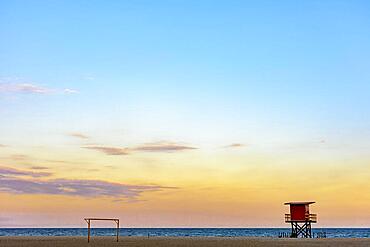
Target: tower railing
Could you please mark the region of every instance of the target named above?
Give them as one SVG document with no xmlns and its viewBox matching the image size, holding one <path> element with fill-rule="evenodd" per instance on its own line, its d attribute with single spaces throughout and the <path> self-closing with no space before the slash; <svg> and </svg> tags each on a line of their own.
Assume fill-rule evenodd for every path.
<svg viewBox="0 0 370 247">
<path fill-rule="evenodd" d="M 307 214 L 305 215 L 305 219 L 303 220 L 292 220 L 291 218 L 291 214 L 285 214 L 285 222 L 288 223 L 293 221 L 296 222 L 309 222 L 316 223 L 317 221 L 317 214 Z"/>
</svg>

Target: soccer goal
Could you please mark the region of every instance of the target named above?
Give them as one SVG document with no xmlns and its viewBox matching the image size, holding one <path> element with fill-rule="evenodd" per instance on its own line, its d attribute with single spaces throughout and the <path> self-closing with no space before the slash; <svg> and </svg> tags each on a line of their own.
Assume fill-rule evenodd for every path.
<svg viewBox="0 0 370 247">
<path fill-rule="evenodd" d="M 84 219 L 87 223 L 88 227 L 88 244 L 90 241 L 90 233 L 91 225 L 91 221 L 114 221 L 116 224 L 116 240 L 118 243 L 119 239 L 119 219 L 111 218 L 86 218 Z"/>
</svg>

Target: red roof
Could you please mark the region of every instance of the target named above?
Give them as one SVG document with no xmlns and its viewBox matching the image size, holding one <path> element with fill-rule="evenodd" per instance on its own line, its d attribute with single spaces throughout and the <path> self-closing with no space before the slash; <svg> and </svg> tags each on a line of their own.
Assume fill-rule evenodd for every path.
<svg viewBox="0 0 370 247">
<path fill-rule="evenodd" d="M 283 204 L 285 205 L 307 205 L 315 203 L 316 202 L 310 201 L 308 202 L 287 202 Z"/>
</svg>

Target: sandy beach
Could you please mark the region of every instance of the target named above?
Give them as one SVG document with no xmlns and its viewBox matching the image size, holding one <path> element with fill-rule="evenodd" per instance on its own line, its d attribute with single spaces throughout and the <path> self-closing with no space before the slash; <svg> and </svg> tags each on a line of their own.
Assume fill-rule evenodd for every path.
<svg viewBox="0 0 370 247">
<path fill-rule="evenodd" d="M 153 237 L 149 238 L 143 237 L 121 237 L 119 242 L 115 242 L 113 237 L 93 237 L 90 243 L 87 244 L 86 237 L 0 237 L 0 246 L 3 247 L 47 247 L 51 246 L 56 247 L 68 246 L 68 247 L 91 246 L 100 246 L 104 247 L 117 246 L 135 247 L 139 246 L 162 247 L 172 246 L 181 247 L 204 247 L 233 246 L 235 247 L 244 246 L 262 247 L 267 246 L 330 246 L 336 247 L 347 246 L 370 246 L 370 239 L 352 239 L 348 238 L 344 239 L 328 239 L 289 239 L 267 238 L 249 238 L 235 237 L 231 238 L 227 237 Z"/>
</svg>

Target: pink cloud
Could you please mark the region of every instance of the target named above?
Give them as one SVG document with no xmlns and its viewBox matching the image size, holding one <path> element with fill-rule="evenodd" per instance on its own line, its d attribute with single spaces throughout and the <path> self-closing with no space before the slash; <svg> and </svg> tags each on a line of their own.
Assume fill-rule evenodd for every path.
<svg viewBox="0 0 370 247">
<path fill-rule="evenodd" d="M 18 78 L 0 78 L 0 93 L 11 93 L 16 94 L 20 93 L 27 94 L 44 94 L 42 95 L 58 93 L 69 94 L 79 93 L 77 92 L 79 91 L 72 89 L 68 88 L 62 89 L 48 88 L 50 87 L 41 86 L 34 83 L 29 82 L 25 82 L 22 80 Z"/>
<path fill-rule="evenodd" d="M 21 176 L 38 177 L 47 177 L 52 175 L 52 173 L 46 172 L 36 172 L 24 170 L 14 169 L 16 168 L 4 167 L 0 167 L 0 175 L 4 175 Z"/>
<path fill-rule="evenodd" d="M 87 197 L 101 197 L 103 196 L 115 198 L 115 200 L 120 200 L 125 199 L 131 202 L 137 202 L 142 193 L 174 189 L 178 189 L 175 187 L 169 187 L 157 185 L 134 185 L 97 180 L 81 179 L 67 179 L 63 178 L 59 179 L 49 179 L 45 180 L 35 179 L 41 175 L 46 175 L 46 173 L 38 173 L 16 169 L 0 167 L 0 192 L 4 192 L 18 194 L 38 194 L 61 195 L 65 195 Z M 33 177 L 28 179 L 27 176 Z"/>
<path fill-rule="evenodd" d="M 197 148 L 190 146 L 176 143 L 172 142 L 162 141 L 161 142 L 147 143 L 144 144 L 131 149 L 136 151 L 151 152 L 172 152 L 188 150 L 192 150 L 197 149 Z"/>
<path fill-rule="evenodd" d="M 239 143 L 233 143 L 231 144 L 223 147 L 226 148 L 236 148 L 243 147 L 246 145 Z"/>
<path fill-rule="evenodd" d="M 89 146 L 85 146 L 81 147 L 84 148 L 99 151 L 109 155 L 128 155 L 135 152 L 176 152 L 188 150 L 193 150 L 198 148 L 182 144 L 171 142 L 167 142 L 163 141 L 161 142 L 147 143 L 134 147 L 122 147 L 100 146 L 93 145 Z"/>
<path fill-rule="evenodd" d="M 85 146 L 82 148 L 89 149 L 99 151 L 104 153 L 108 155 L 126 155 L 130 154 L 130 150 L 126 148 L 115 147 L 99 146 Z"/>
<path fill-rule="evenodd" d="M 86 135 L 81 133 L 76 132 L 74 133 L 70 133 L 69 136 L 70 136 L 82 139 L 89 139 L 89 136 Z"/>
</svg>

